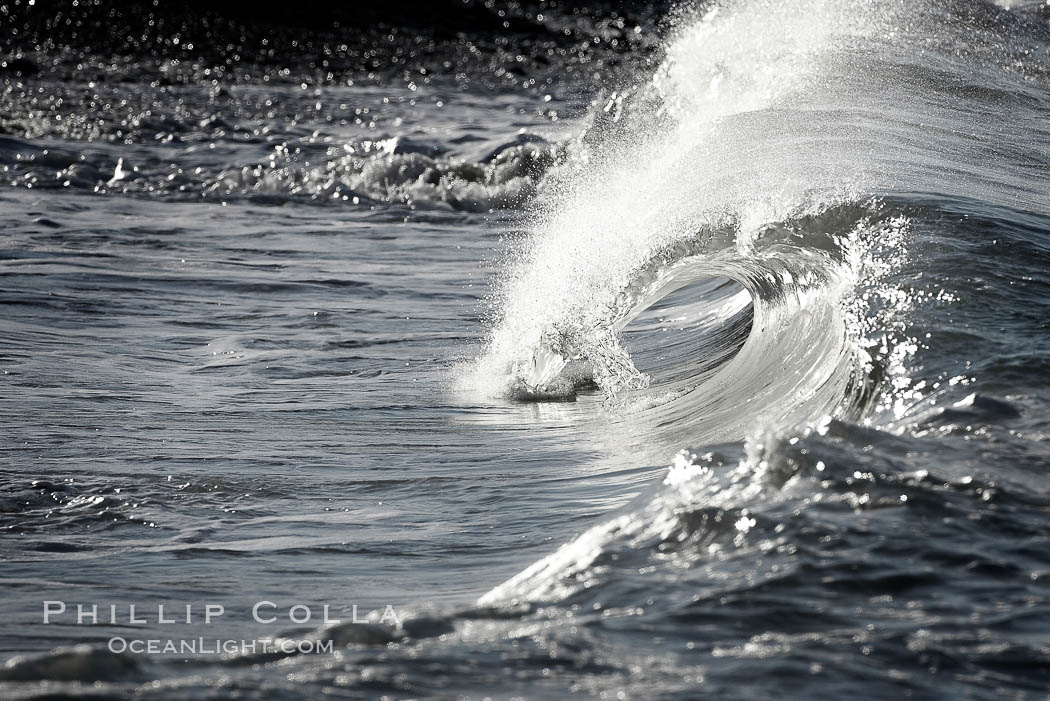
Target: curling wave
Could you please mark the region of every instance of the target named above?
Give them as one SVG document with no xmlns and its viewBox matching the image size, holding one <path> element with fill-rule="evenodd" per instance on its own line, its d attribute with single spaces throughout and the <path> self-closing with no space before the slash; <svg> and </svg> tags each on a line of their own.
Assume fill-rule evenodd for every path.
<svg viewBox="0 0 1050 701">
<path fill-rule="evenodd" d="M 810 2 L 807 14 L 767 4 L 708 13 L 682 34 L 649 84 L 614 98 L 616 116 L 597 120 L 588 139 L 593 151 L 556 174 L 551 190 L 563 193 L 545 211 L 529 248 L 519 251 L 507 276 L 499 316 L 487 351 L 469 375 L 476 391 L 520 398 L 565 398 L 592 383 L 611 397 L 660 407 L 658 423 L 696 431 L 715 439 L 740 436 L 759 419 L 779 424 L 849 408 L 865 384 L 865 357 L 857 354 L 858 328 L 847 329 L 847 316 L 857 282 L 871 278 L 870 256 L 876 242 L 900 257 L 904 221 L 864 194 L 868 175 L 847 167 L 849 139 L 835 139 L 822 167 L 815 167 L 813 145 L 798 140 L 790 127 L 804 127 L 807 134 L 822 117 L 792 106 L 805 98 L 805 86 L 832 70 L 843 42 L 865 39 L 873 33 L 874 13 L 842 10 L 830 3 Z M 673 362 L 687 369 L 672 380 L 656 382 L 636 367 L 621 338 L 634 319 L 671 294 L 718 276 L 733 280 L 745 290 L 754 309 L 750 333 L 741 348 L 737 304 L 711 312 L 708 324 L 716 338 L 701 357 L 680 356 Z M 671 307 L 665 310 L 671 327 L 689 333 L 691 313 Z M 652 333 L 634 343 L 641 348 L 666 341 Z M 681 305 L 704 303 L 679 291 Z M 777 26 L 776 42 L 766 35 Z"/>
<path fill-rule="evenodd" d="M 982 101 L 1025 101 L 1026 72 L 1038 70 L 1023 51 L 995 39 L 998 28 L 1016 20 L 992 4 L 961 2 L 938 8 L 890 2 L 807 2 L 791 4 L 754 1 L 719 5 L 682 27 L 650 81 L 618 92 L 596 112 L 585 155 L 551 176 L 558 194 L 537 217 L 531 240 L 510 258 L 489 343 L 460 384 L 482 395 L 531 400 L 570 399 L 583 389 L 596 386 L 608 397 L 613 422 L 646 446 L 637 459 L 665 459 L 678 449 L 744 441 L 743 453 L 702 461 L 690 449 L 678 456 L 666 483 L 482 598 L 482 603 L 567 596 L 557 582 L 585 582 L 598 568 L 595 560 L 619 542 L 631 550 L 650 537 L 658 544 L 691 513 L 716 503 L 747 511 L 767 483 L 767 469 L 782 437 L 807 435 L 836 421 L 889 426 L 921 407 L 925 384 L 908 378 L 909 358 L 922 344 L 908 328 L 908 314 L 931 299 L 903 283 L 898 274 L 913 253 L 911 204 L 924 192 L 942 199 L 1046 210 L 1022 172 L 1036 176 L 1034 160 L 1010 157 L 1011 126 L 979 119 Z M 989 67 L 986 83 L 998 85 L 996 95 L 974 93 L 956 74 L 955 45 L 962 39 Z M 897 58 L 912 42 L 922 42 L 922 65 L 902 67 Z M 954 138 L 964 123 L 968 139 Z"/>
</svg>

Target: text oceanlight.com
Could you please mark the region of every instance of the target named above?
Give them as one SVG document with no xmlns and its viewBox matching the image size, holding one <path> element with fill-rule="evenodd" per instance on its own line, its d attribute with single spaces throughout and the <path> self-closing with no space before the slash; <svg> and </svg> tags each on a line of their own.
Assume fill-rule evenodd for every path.
<svg viewBox="0 0 1050 701">
<path fill-rule="evenodd" d="M 108 643 L 108 649 L 115 654 L 128 652 L 141 655 L 177 654 L 182 655 L 215 655 L 300 654 L 331 653 L 334 649 L 332 640 L 254 639 L 250 640 L 218 639 L 208 639 L 201 637 L 193 639 L 128 639 L 121 637 L 112 637 Z"/>
</svg>

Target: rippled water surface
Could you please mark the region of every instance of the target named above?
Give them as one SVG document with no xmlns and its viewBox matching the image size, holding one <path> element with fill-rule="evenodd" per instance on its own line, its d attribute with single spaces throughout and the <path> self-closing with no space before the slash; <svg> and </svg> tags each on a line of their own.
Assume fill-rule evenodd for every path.
<svg viewBox="0 0 1050 701">
<path fill-rule="evenodd" d="M 27 19 L 6 43 L 0 117 L 0 577 L 0 697 L 9 698 L 597 697 L 750 699 L 796 697 L 1041 698 L 1050 686 L 1050 493 L 1047 489 L 1050 283 L 1050 15 L 1039 4 L 744 1 L 681 8 L 670 15 L 573 13 L 547 4 L 467 5 L 506 26 L 448 40 L 371 25 L 358 46 L 238 30 L 237 59 L 190 54 L 196 31 L 227 31 L 170 16 L 157 46 L 86 46 L 96 35 Z M 193 652 L 127 651 L 112 641 L 201 641 Z M 214 650 L 220 642 L 278 638 L 290 648 Z"/>
</svg>

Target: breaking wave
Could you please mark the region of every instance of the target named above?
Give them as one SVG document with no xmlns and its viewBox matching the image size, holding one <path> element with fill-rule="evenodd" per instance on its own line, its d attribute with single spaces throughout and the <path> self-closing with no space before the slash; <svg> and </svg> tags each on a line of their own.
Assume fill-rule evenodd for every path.
<svg viewBox="0 0 1050 701">
<path fill-rule="evenodd" d="M 1013 17 L 994 5 L 954 2 L 943 8 L 901 3 L 809 1 L 789 4 L 756 0 L 718 5 L 682 25 L 650 81 L 618 92 L 595 112 L 585 155 L 549 175 L 552 196 L 536 217 L 531 239 L 513 254 L 507 266 L 488 345 L 461 375 L 460 387 L 485 396 L 531 401 L 572 400 L 582 392 L 600 390 L 615 430 L 633 437 L 638 460 L 675 460 L 665 484 L 482 598 L 482 603 L 565 596 L 556 583 L 588 581 L 588 568 L 615 542 L 661 541 L 690 513 L 722 501 L 744 509 L 764 489 L 771 451 L 789 437 L 826 429 L 830 422 L 895 427 L 920 412 L 932 388 L 909 378 L 909 359 L 923 344 L 908 318 L 915 308 L 950 299 L 950 295 L 907 286 L 900 271 L 927 244 L 913 234 L 912 217 L 926 192 L 940 202 L 982 201 L 989 206 L 1045 207 L 1021 174 L 1027 167 L 1036 181 L 1036 159 L 1012 158 L 1010 126 L 979 119 L 981 101 L 1024 100 L 1026 73 L 1039 70 L 1018 47 L 1005 48 L 994 32 Z M 956 46 L 965 38 L 971 57 L 980 56 L 998 93 L 978 93 L 958 71 Z M 701 458 L 688 448 L 744 441 L 744 453 Z"/>
</svg>

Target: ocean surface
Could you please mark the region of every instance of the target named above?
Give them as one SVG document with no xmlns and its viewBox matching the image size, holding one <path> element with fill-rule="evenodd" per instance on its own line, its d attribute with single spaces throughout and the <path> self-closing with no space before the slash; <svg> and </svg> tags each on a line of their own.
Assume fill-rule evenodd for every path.
<svg viewBox="0 0 1050 701">
<path fill-rule="evenodd" d="M 793 698 L 1046 699 L 1050 684 L 1050 13 L 1045 4 L 962 0 L 731 0 L 659 10 L 569 9 L 550 3 L 465 4 L 494 28 L 426 32 L 374 23 L 348 37 L 244 29 L 186 15 L 92 15 L 0 0 L 0 492 L 0 697 L 5 699 L 598 698 L 755 700 Z"/>
</svg>

